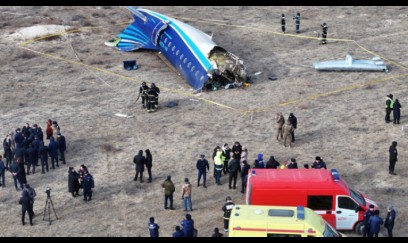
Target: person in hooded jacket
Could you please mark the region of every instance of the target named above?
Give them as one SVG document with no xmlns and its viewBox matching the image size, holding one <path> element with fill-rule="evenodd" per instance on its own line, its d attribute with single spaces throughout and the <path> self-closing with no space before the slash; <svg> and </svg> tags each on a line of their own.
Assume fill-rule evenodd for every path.
<svg viewBox="0 0 408 243">
<path fill-rule="evenodd" d="M 151 183 L 152 181 L 152 171 L 151 173 L 152 165 L 152 155 L 149 149 L 146 149 L 145 151 L 146 155 L 145 160 L 146 158 L 146 162 L 145 164 L 148 172 L 149 180 L 148 178 L 148 183 Z"/>
<path fill-rule="evenodd" d="M 71 194 L 72 192 L 72 196 L 75 197 L 79 195 L 80 184 L 79 181 L 79 174 L 75 171 L 74 167 L 69 167 L 68 174 L 68 190 Z"/>
<path fill-rule="evenodd" d="M 134 179 L 134 181 L 137 181 L 139 173 L 140 175 L 140 182 L 143 183 L 143 174 L 144 168 L 146 161 L 145 157 L 143 155 L 143 150 L 139 150 L 138 154 L 134 157 L 133 161 L 136 165 L 135 167 L 136 173 Z"/>
<path fill-rule="evenodd" d="M 258 159 L 259 168 L 265 168 L 265 164 L 263 160 L 263 154 L 261 153 L 258 154 L 258 158 L 257 161 Z"/>
<path fill-rule="evenodd" d="M 193 237 L 194 227 L 194 221 L 191 216 L 190 214 L 186 214 L 185 217 L 185 218 L 181 223 L 183 232 L 184 232 L 185 237 Z"/>
<path fill-rule="evenodd" d="M 389 148 L 389 174 L 394 175 L 396 175 L 395 171 L 394 173 L 395 167 L 395 165 L 398 160 L 397 155 L 398 157 L 398 152 L 396 148 L 397 146 L 397 142 L 395 141 L 393 141 L 391 146 Z"/>
<path fill-rule="evenodd" d="M 393 105 L 393 123 L 395 124 L 399 124 L 400 122 L 400 111 L 401 105 L 398 99 L 395 99 L 395 101 Z"/>
<path fill-rule="evenodd" d="M 279 162 L 275 160 L 274 156 L 270 156 L 270 158 L 266 164 L 266 166 L 264 167 L 269 168 L 275 169 L 279 168 L 280 164 Z"/>
</svg>

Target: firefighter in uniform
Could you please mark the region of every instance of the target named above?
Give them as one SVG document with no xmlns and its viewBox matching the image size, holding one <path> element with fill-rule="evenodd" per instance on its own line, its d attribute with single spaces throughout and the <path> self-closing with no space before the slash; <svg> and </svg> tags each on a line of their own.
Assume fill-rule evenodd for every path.
<svg viewBox="0 0 408 243">
<path fill-rule="evenodd" d="M 300 14 L 299 12 L 296 14 L 297 15 L 292 18 L 295 19 L 296 29 L 296 33 L 300 33 Z"/>
<path fill-rule="evenodd" d="M 285 14 L 282 14 L 281 17 L 281 24 L 282 32 L 285 33 Z"/>
<path fill-rule="evenodd" d="M 224 232 L 228 232 L 229 225 L 229 221 L 231 213 L 232 210 L 235 205 L 232 201 L 232 198 L 229 196 L 226 197 L 226 202 L 222 208 L 222 209 L 224 212 Z"/>
<path fill-rule="evenodd" d="M 326 41 L 327 35 L 327 31 L 328 27 L 326 23 L 324 23 L 321 25 L 322 29 L 322 35 L 321 44 L 327 44 L 327 39 Z"/>
<path fill-rule="evenodd" d="M 151 85 L 151 86 L 150 90 L 154 97 L 153 98 L 153 103 L 152 108 L 151 106 L 152 111 L 156 111 L 158 107 L 158 102 L 160 90 L 153 82 Z"/>
<path fill-rule="evenodd" d="M 146 108 L 147 104 L 147 92 L 149 88 L 146 83 L 147 82 L 143 82 L 141 86 L 140 85 L 139 94 L 140 95 L 142 96 L 142 107 L 145 108 Z"/>
<path fill-rule="evenodd" d="M 154 101 L 155 103 L 154 98 L 155 100 L 154 90 L 151 88 L 150 87 L 147 91 L 147 110 L 149 113 L 154 111 Z"/>
</svg>

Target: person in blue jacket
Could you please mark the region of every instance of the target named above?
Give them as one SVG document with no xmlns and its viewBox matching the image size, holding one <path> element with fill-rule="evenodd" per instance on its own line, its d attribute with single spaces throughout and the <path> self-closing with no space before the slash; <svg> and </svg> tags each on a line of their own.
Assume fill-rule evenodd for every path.
<svg viewBox="0 0 408 243">
<path fill-rule="evenodd" d="M 185 237 L 193 237 L 194 225 L 194 219 L 193 221 L 190 214 L 186 214 L 185 217 L 185 218 L 181 223 Z"/>
<path fill-rule="evenodd" d="M 378 237 L 378 234 L 380 230 L 380 226 L 384 223 L 383 219 L 380 217 L 379 216 L 380 212 L 379 210 L 375 210 L 374 212 L 374 216 L 370 217 L 369 222 L 370 227 L 370 231 L 368 236 L 371 237 Z"/>
<path fill-rule="evenodd" d="M 155 221 L 154 217 L 150 217 L 148 225 L 148 228 L 150 233 L 150 237 L 159 237 L 159 230 L 160 226 L 156 223 L 153 221 Z"/>
</svg>

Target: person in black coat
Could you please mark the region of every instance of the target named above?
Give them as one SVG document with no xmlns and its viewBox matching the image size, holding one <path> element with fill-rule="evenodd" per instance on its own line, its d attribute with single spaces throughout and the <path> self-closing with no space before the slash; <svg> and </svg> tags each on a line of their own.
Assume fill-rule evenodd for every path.
<svg viewBox="0 0 408 243">
<path fill-rule="evenodd" d="M 134 176 L 134 181 L 137 181 L 139 173 L 140 175 L 140 182 L 143 183 L 143 176 L 144 166 L 146 162 L 146 160 L 144 156 L 143 155 L 143 150 L 139 150 L 138 154 L 134 157 L 133 161 L 136 165 L 135 167 L 136 171 L 135 178 Z"/>
<path fill-rule="evenodd" d="M 145 150 L 146 156 L 146 166 L 148 173 L 149 176 L 148 183 L 151 183 L 152 181 L 152 175 L 151 171 L 152 165 L 152 155 L 149 149 L 147 149 Z"/>
<path fill-rule="evenodd" d="M 401 105 L 398 99 L 396 99 L 393 106 L 393 114 L 394 124 L 399 124 L 400 120 L 400 111 Z"/>
<path fill-rule="evenodd" d="M 13 177 L 15 187 L 17 191 L 19 190 L 18 188 L 17 181 L 20 186 L 21 190 L 23 190 L 23 182 L 22 173 L 19 164 L 15 161 L 10 165 L 9 170 Z M 24 168 L 23 169 L 24 171 Z"/>
<path fill-rule="evenodd" d="M 59 167 L 58 152 L 58 147 L 56 142 L 55 141 L 53 135 L 50 139 L 50 144 L 49 142 L 48 149 L 49 155 L 51 159 L 52 167 L 50 168 L 55 169 L 55 164 L 56 162 L 56 166 Z"/>
<path fill-rule="evenodd" d="M 87 172 L 89 171 L 85 170 L 83 180 L 83 190 L 84 200 L 87 201 L 91 201 L 92 199 L 92 190 L 94 187 L 94 180 L 92 175 Z"/>
<path fill-rule="evenodd" d="M 298 166 L 295 158 L 291 158 L 291 160 L 287 167 L 289 169 L 298 169 Z"/>
<path fill-rule="evenodd" d="M 398 154 L 396 147 L 397 147 L 397 142 L 395 141 L 393 141 L 391 146 L 389 148 L 389 174 L 394 175 L 396 175 L 395 171 L 394 173 L 395 165 L 398 160 L 397 158 Z"/>
<path fill-rule="evenodd" d="M 236 183 L 239 167 L 240 169 L 240 162 L 239 160 L 234 158 L 230 161 L 228 167 L 229 165 L 229 189 L 236 189 Z M 232 187 L 232 180 L 234 180 L 233 185 Z"/>
<path fill-rule="evenodd" d="M 48 159 L 48 146 L 45 146 L 43 143 L 43 145 L 39 147 L 39 154 L 41 162 L 41 168 L 42 172 L 40 173 L 44 174 L 46 169 L 47 172 L 49 172 Z"/>
<path fill-rule="evenodd" d="M 72 192 L 72 196 L 75 197 L 79 195 L 80 184 L 79 183 L 79 175 L 75 170 L 73 167 L 69 167 L 68 176 L 68 190 L 71 194 Z"/>
<path fill-rule="evenodd" d="M 57 135 L 58 139 L 57 140 L 57 147 L 60 154 L 60 159 L 62 162 L 62 164 L 66 164 L 65 155 L 66 147 L 66 143 L 65 136 L 61 135 L 62 134 L 58 132 Z"/>
<path fill-rule="evenodd" d="M 30 174 L 30 170 L 32 166 L 33 170 L 32 173 L 35 174 L 35 169 L 38 159 L 38 153 L 33 144 L 30 144 L 29 148 L 26 151 L 26 152 L 28 156 L 27 170 L 27 174 Z"/>
<path fill-rule="evenodd" d="M 29 219 L 31 227 L 33 224 L 32 220 L 34 214 L 33 209 L 33 200 L 30 196 L 28 190 L 23 190 L 22 192 L 22 196 L 20 200 L 22 207 L 22 225 L 25 225 L 25 215 L 28 210 Z"/>
<path fill-rule="evenodd" d="M 10 165 L 12 161 L 13 153 L 11 149 L 10 139 L 9 141 L 7 137 L 3 140 L 3 145 L 4 155 L 6 162 L 5 168 L 8 170 L 9 166 Z"/>
<path fill-rule="evenodd" d="M 264 168 L 270 168 L 275 169 L 279 168 L 280 164 L 279 162 L 275 160 L 274 156 L 270 156 L 270 158 L 268 162 L 266 163 L 266 167 Z"/>
<path fill-rule="evenodd" d="M 285 14 L 282 14 L 281 17 L 281 28 L 283 33 L 285 33 L 285 21 L 286 23 L 285 18 Z"/>
<path fill-rule="evenodd" d="M 200 158 L 201 159 L 197 160 L 196 167 L 198 171 L 197 186 L 198 188 L 200 185 L 200 181 L 202 176 L 203 178 L 203 184 L 206 189 L 206 174 L 208 170 L 209 172 L 209 165 L 208 160 L 205 159 L 205 155 L 204 154 L 200 154 Z"/>
<path fill-rule="evenodd" d="M 241 193 L 245 193 L 246 186 L 247 182 L 248 173 L 250 168 L 250 165 L 248 165 L 246 159 L 245 161 L 244 159 L 243 164 L 241 171 L 242 188 Z"/>
<path fill-rule="evenodd" d="M 293 115 L 295 114 L 291 113 L 290 114 L 287 120 L 292 126 L 293 128 L 291 135 L 292 135 L 292 143 L 295 142 L 295 137 L 294 132 L 297 127 L 297 118 Z"/>
<path fill-rule="evenodd" d="M 396 211 L 395 211 L 393 206 L 388 206 L 387 211 L 388 209 L 388 212 L 384 223 L 384 227 L 387 228 L 388 236 L 389 237 L 393 237 L 392 232 L 394 225 L 394 223 L 396 215 Z"/>
</svg>

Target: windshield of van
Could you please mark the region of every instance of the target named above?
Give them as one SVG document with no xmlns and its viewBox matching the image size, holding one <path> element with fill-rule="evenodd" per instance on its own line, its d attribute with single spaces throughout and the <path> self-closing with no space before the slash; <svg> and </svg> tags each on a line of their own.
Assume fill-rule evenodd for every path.
<svg viewBox="0 0 408 243">
<path fill-rule="evenodd" d="M 359 205 L 361 205 L 365 206 L 366 204 L 364 197 L 359 193 L 354 190 L 350 188 L 349 187 L 351 197 L 359 203 Z"/>
<path fill-rule="evenodd" d="M 341 234 L 340 234 L 334 229 L 326 222 L 325 223 L 325 229 L 323 233 L 323 237 L 342 237 Z"/>
</svg>

